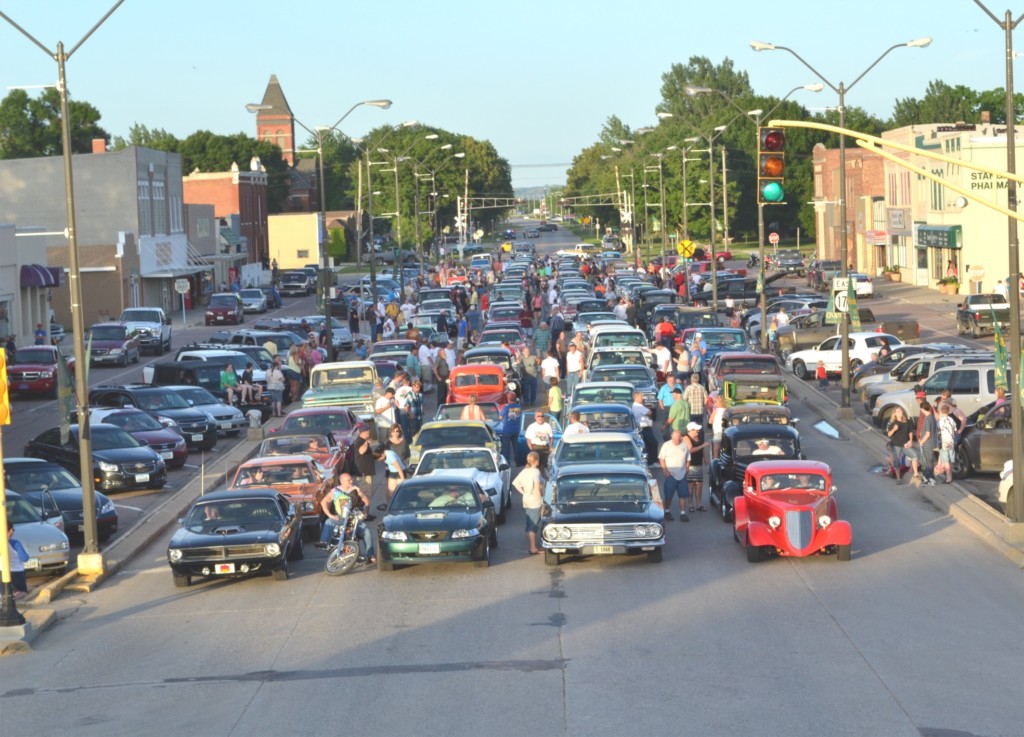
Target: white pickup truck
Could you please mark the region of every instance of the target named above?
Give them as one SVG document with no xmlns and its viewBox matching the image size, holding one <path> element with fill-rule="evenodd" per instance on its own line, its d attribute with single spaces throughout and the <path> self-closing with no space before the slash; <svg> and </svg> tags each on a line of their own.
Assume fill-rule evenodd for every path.
<svg viewBox="0 0 1024 737">
<path fill-rule="evenodd" d="M 126 324 L 129 332 L 137 333 L 140 338 L 140 351 L 148 350 L 159 356 L 172 348 L 172 329 L 170 323 L 170 319 L 161 307 L 135 307 L 126 309 L 120 315 L 119 322 Z"/>
<path fill-rule="evenodd" d="M 600 255 L 604 251 L 604 247 L 598 244 L 584 243 L 580 243 L 567 248 L 560 249 L 557 253 L 558 256 L 577 256 L 581 258 Z"/>
</svg>

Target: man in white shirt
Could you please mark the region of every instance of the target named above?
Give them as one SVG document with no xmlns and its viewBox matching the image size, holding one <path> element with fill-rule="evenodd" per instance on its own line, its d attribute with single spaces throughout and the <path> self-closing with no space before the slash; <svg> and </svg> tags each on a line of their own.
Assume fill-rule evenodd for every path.
<svg viewBox="0 0 1024 737">
<path fill-rule="evenodd" d="M 626 319 L 626 309 L 625 300 L 623 297 L 614 308 L 613 313 L 617 319 L 625 321 Z"/>
<path fill-rule="evenodd" d="M 671 351 L 664 345 L 659 343 L 653 351 L 656 357 L 658 369 L 667 375 L 673 373 L 671 369 L 672 355 Z"/>
<path fill-rule="evenodd" d="M 581 412 L 573 410 L 570 414 L 570 424 L 565 427 L 563 431 L 563 437 L 575 435 L 590 433 L 588 426 L 581 421 Z"/>
<path fill-rule="evenodd" d="M 575 385 L 582 380 L 583 376 L 584 360 L 583 354 L 578 348 L 576 342 L 571 342 L 566 357 L 567 382 L 566 395 L 571 396 Z"/>
<path fill-rule="evenodd" d="M 430 391 L 433 384 L 433 356 L 425 338 L 421 342 L 421 344 L 417 351 L 417 357 L 420 363 L 421 369 L 421 376 L 424 392 Z"/>
<path fill-rule="evenodd" d="M 648 465 L 654 465 L 657 461 L 658 446 L 653 430 L 652 411 L 643 404 L 643 395 L 639 392 L 634 392 L 631 411 L 641 431 L 641 435 L 644 442 L 646 458 Z"/>
<path fill-rule="evenodd" d="M 408 325 L 412 318 L 416 313 L 417 308 L 411 301 L 407 300 L 400 308 L 403 316 L 403 324 Z"/>
<path fill-rule="evenodd" d="M 540 457 L 540 465 L 542 469 L 546 468 L 554 436 L 553 429 L 542 410 L 535 413 L 535 421 L 528 426 L 524 434 L 529 450 L 537 452 Z"/>
<path fill-rule="evenodd" d="M 549 386 L 552 378 L 560 381 L 560 368 L 559 363 L 553 352 L 549 352 L 547 356 L 541 362 L 542 386 Z"/>
<path fill-rule="evenodd" d="M 788 325 L 790 321 L 790 316 L 786 311 L 784 306 L 780 305 L 779 311 L 776 315 L 777 324 L 780 328 Z"/>
<path fill-rule="evenodd" d="M 558 305 L 558 292 L 557 287 L 553 282 L 547 294 L 549 306 L 552 308 Z"/>
<path fill-rule="evenodd" d="M 393 387 L 388 387 L 385 391 L 383 396 L 378 399 L 375 405 L 375 415 L 376 425 L 380 442 L 385 442 L 392 426 L 396 423 L 396 412 L 395 391 Z"/>
<path fill-rule="evenodd" d="M 678 430 L 674 430 L 670 439 L 663 444 L 659 452 L 659 460 L 664 473 L 664 485 L 662 494 L 666 520 L 672 520 L 672 515 L 670 511 L 672 496 L 678 496 L 680 520 L 684 522 L 689 521 L 686 511 L 686 503 L 690 496 L 690 491 L 686 476 L 690 463 L 690 454 L 687 444 L 683 442 L 683 434 Z"/>
</svg>

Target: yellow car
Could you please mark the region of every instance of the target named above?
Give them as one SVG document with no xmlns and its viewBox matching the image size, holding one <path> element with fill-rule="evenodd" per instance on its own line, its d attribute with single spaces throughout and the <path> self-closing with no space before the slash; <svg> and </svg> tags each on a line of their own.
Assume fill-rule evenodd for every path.
<svg viewBox="0 0 1024 737">
<path fill-rule="evenodd" d="M 486 422 L 467 420 L 444 420 L 424 423 L 410 445 L 410 466 L 418 463 L 423 451 L 449 447 L 480 447 L 488 449 L 500 455 L 500 443 L 492 428 Z"/>
<path fill-rule="evenodd" d="M 514 244 L 510 241 L 506 241 L 501 244 L 501 250 L 506 253 L 511 253 Z"/>
</svg>

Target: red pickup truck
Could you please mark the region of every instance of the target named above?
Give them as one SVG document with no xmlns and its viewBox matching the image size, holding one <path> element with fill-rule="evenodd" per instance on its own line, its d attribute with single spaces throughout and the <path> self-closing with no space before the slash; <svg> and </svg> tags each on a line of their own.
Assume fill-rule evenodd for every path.
<svg viewBox="0 0 1024 737">
<path fill-rule="evenodd" d="M 41 345 L 17 348 L 14 357 L 7 363 L 7 379 L 10 392 L 15 393 L 56 395 L 58 382 L 57 373 L 58 349 L 54 346 Z M 65 358 L 69 373 L 73 378 L 74 368 L 74 358 L 70 356 Z"/>
</svg>

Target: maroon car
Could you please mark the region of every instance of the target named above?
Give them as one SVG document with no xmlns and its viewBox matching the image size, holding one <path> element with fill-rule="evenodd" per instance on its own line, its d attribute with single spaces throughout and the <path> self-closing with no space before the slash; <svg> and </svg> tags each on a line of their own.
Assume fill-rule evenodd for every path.
<svg viewBox="0 0 1024 737">
<path fill-rule="evenodd" d="M 106 322 L 92 325 L 87 332 L 85 343 L 89 352 L 89 356 L 92 364 L 113 363 L 126 367 L 129 362 L 138 363 L 141 349 L 140 336 L 131 331 L 126 324 L 118 322 Z"/>
<path fill-rule="evenodd" d="M 344 469 L 351 458 L 358 434 L 362 431 L 366 424 L 347 408 L 326 406 L 295 409 L 289 413 L 284 422 L 279 428 L 270 431 L 284 435 L 296 435 L 306 433 L 328 434 L 337 445 L 341 456 L 340 464 Z"/>
<path fill-rule="evenodd" d="M 205 326 L 219 324 L 241 324 L 244 320 L 244 312 L 242 299 L 238 294 L 230 292 L 212 294 L 208 305 L 205 311 Z"/>
<path fill-rule="evenodd" d="M 182 435 L 158 421 L 148 413 L 141 410 L 130 408 L 102 409 L 93 407 L 90 414 L 92 421 L 115 426 L 120 428 L 140 442 L 149 446 L 163 458 L 168 468 L 182 468 L 187 461 L 188 451 L 185 439 Z"/>
<path fill-rule="evenodd" d="M 7 365 L 7 378 L 9 391 L 15 393 L 56 395 L 58 382 L 57 375 L 58 349 L 54 346 L 28 346 L 17 349 L 14 356 Z M 64 358 L 70 376 L 73 377 L 74 367 L 74 358 L 69 356 Z"/>
</svg>

